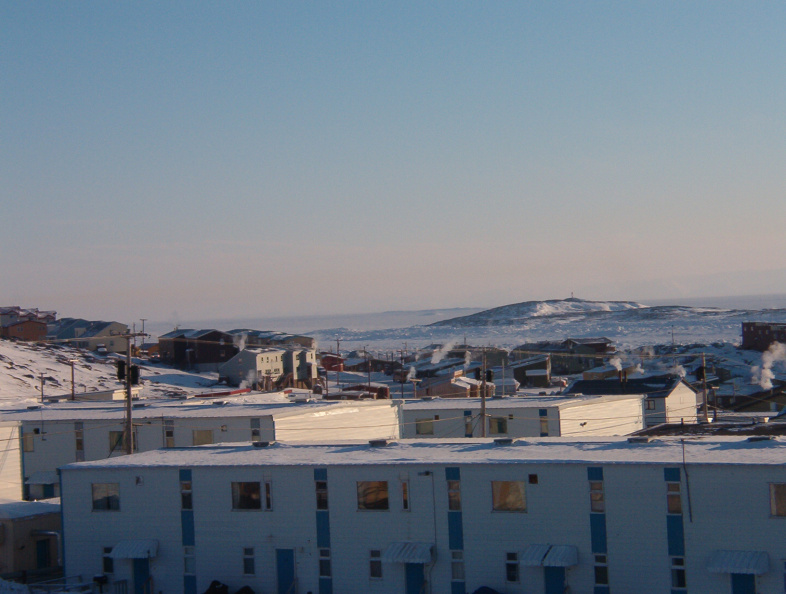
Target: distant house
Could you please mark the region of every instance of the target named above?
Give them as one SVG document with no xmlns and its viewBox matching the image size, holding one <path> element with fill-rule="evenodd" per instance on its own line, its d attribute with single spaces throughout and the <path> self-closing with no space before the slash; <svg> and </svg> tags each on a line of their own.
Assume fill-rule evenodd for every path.
<svg viewBox="0 0 786 594">
<path fill-rule="evenodd" d="M 524 387 L 549 387 L 551 382 L 551 359 L 550 355 L 538 355 L 514 362 L 509 367 L 510 372 L 515 379 Z"/>
<path fill-rule="evenodd" d="M 786 343 L 786 323 L 745 322 L 742 322 L 742 348 L 750 350 L 765 351 L 775 342 Z"/>
<path fill-rule="evenodd" d="M 13 322 L 6 326 L 0 327 L 0 337 L 25 341 L 41 341 L 45 339 L 47 334 L 47 325 L 45 321 L 26 319 Z"/>
<path fill-rule="evenodd" d="M 551 355 L 552 374 L 570 375 L 577 374 L 597 366 L 606 357 L 614 353 L 615 349 L 611 340 L 605 337 L 593 337 L 591 338 L 569 338 L 561 342 L 545 341 L 520 345 L 512 351 L 512 356 L 529 356 L 542 353 Z"/>
<path fill-rule="evenodd" d="M 684 423 L 688 424 L 697 422 L 697 409 L 700 403 L 697 392 L 681 378 L 673 376 L 655 376 L 651 377 L 631 379 L 579 380 L 570 385 L 562 394 L 567 395 L 611 395 L 634 394 L 643 396 L 645 427 L 666 423 Z"/>
<path fill-rule="evenodd" d="M 201 372 L 208 371 L 218 371 L 219 366 L 233 357 L 240 351 L 233 343 L 233 336 L 228 333 L 213 329 L 194 330 L 190 329 L 178 329 L 163 335 L 159 337 L 159 349 L 161 360 L 174 366 L 185 369 L 194 369 Z"/>
<path fill-rule="evenodd" d="M 87 350 L 95 350 L 104 349 L 109 353 L 125 353 L 128 345 L 127 339 L 120 336 L 129 332 L 128 326 L 118 322 L 94 321 L 78 318 L 63 318 L 48 326 L 47 339 L 53 341 L 67 343 L 71 346 Z"/>
<path fill-rule="evenodd" d="M 276 331 L 245 329 L 234 329 L 227 332 L 235 338 L 236 344 L 242 348 L 245 346 L 270 346 L 282 348 L 283 347 L 301 347 L 313 349 L 316 348 L 316 340 L 312 337 L 292 334 Z"/>
<path fill-rule="evenodd" d="M 219 381 L 224 380 L 231 386 L 238 386 L 242 384 L 246 387 L 269 391 L 273 390 L 284 374 L 284 349 L 269 348 L 247 348 L 241 351 L 229 360 L 219 366 L 218 370 L 219 376 Z"/>
<path fill-rule="evenodd" d="M 333 372 L 337 372 L 344 371 L 344 358 L 339 355 L 332 353 L 322 353 L 320 356 L 320 361 L 321 365 L 326 371 Z"/>
<path fill-rule="evenodd" d="M 61 540 L 59 536 L 61 529 L 61 509 L 59 503 L 44 501 L 0 501 L 0 574 L 8 574 L 16 572 L 25 572 L 30 576 L 46 576 L 62 565 Z"/>
<path fill-rule="evenodd" d="M 420 398 L 430 397 L 451 398 L 480 398 L 483 392 L 484 381 L 478 380 L 461 375 L 459 371 L 454 374 L 437 376 L 423 380 L 417 388 L 416 395 Z M 494 394 L 496 389 L 493 382 L 485 382 L 485 394 L 487 398 L 491 398 Z"/>
<path fill-rule="evenodd" d="M 7 306 L 5 307 L 0 307 L 0 327 L 4 327 L 18 322 L 27 320 L 43 322 L 45 324 L 53 323 L 56 319 L 56 311 L 41 311 L 36 308 L 28 309 L 22 308 L 18 306 Z"/>
</svg>

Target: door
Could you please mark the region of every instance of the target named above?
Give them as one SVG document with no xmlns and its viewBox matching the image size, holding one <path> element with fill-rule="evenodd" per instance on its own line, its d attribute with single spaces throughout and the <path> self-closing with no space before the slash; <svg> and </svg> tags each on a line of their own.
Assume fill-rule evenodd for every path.
<svg viewBox="0 0 786 594">
<path fill-rule="evenodd" d="M 36 540 L 36 569 L 45 569 L 51 567 L 51 548 L 49 539 Z"/>
<path fill-rule="evenodd" d="M 151 594 L 151 589 L 150 587 L 149 558 L 143 558 L 141 559 L 133 559 L 133 582 L 134 594 Z"/>
<path fill-rule="evenodd" d="M 545 594 L 564 594 L 565 578 L 565 567 L 544 567 Z"/>
<path fill-rule="evenodd" d="M 731 576 L 731 586 L 732 594 L 756 594 L 755 577 L 753 574 L 733 574 Z"/>
<path fill-rule="evenodd" d="M 406 594 L 422 594 L 425 592 L 424 583 L 424 565 L 416 563 L 408 563 L 405 565 L 406 569 Z"/>
<path fill-rule="evenodd" d="M 276 549 L 277 582 L 278 584 L 277 594 L 296 594 L 295 581 L 295 572 L 294 549 Z"/>
</svg>

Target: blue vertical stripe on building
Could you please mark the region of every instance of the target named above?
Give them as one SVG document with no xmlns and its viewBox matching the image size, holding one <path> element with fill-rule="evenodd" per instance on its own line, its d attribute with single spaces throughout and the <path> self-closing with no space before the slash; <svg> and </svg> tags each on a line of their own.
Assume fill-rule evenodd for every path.
<svg viewBox="0 0 786 594">
<path fill-rule="evenodd" d="M 548 416 L 548 412 L 547 409 L 539 409 L 539 416 L 542 417 L 546 417 Z"/>
<path fill-rule="evenodd" d="M 332 582 L 332 578 L 320 577 L 319 580 L 319 594 L 333 594 Z"/>
<path fill-rule="evenodd" d="M 181 510 L 181 519 L 182 541 L 182 546 L 195 546 L 195 538 L 194 515 L 193 510 Z"/>
<path fill-rule="evenodd" d="M 451 583 L 451 594 L 466 594 L 466 587 L 465 582 L 461 581 L 455 581 Z"/>
<path fill-rule="evenodd" d="M 184 594 L 197 594 L 196 581 L 196 575 L 184 575 Z"/>
<path fill-rule="evenodd" d="M 607 585 L 597 585 L 595 586 L 594 587 L 593 594 L 609 594 L 610 592 L 610 587 Z"/>
<path fill-rule="evenodd" d="M 317 510 L 316 513 L 317 541 L 317 546 L 323 548 L 330 548 L 331 545 L 330 534 L 329 511 L 325 510 Z"/>
<path fill-rule="evenodd" d="M 603 467 L 587 467 L 588 481 L 603 481 Z"/>
<path fill-rule="evenodd" d="M 449 548 L 452 550 L 463 550 L 463 520 L 461 511 L 449 511 L 448 516 Z"/>
<path fill-rule="evenodd" d="M 671 556 L 685 556 L 683 521 L 682 515 L 667 515 L 668 554 Z"/>
<path fill-rule="evenodd" d="M 192 479 L 192 473 L 191 469 L 180 469 L 179 472 L 179 480 L 182 481 L 191 481 Z"/>
<path fill-rule="evenodd" d="M 446 467 L 445 471 L 446 475 L 446 480 L 460 480 L 460 467 Z"/>
<path fill-rule="evenodd" d="M 681 478 L 680 468 L 664 468 L 664 480 L 668 482 L 680 482 Z"/>
<path fill-rule="evenodd" d="M 325 468 L 318 468 L 314 469 L 314 480 L 317 481 L 326 481 L 327 479 L 327 469 Z"/>
<path fill-rule="evenodd" d="M 592 553 L 597 554 L 607 554 L 607 546 L 605 514 L 601 513 L 591 513 L 590 516 L 591 541 Z"/>
</svg>

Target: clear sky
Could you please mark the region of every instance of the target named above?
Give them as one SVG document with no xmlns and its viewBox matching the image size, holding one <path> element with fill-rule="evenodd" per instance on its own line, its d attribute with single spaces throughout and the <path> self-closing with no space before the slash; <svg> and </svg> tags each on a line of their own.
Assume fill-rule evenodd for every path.
<svg viewBox="0 0 786 594">
<path fill-rule="evenodd" d="M 2 205 L 0 304 L 56 309 L 62 315 L 127 320 L 341 313 L 501 304 L 574 295 L 594 299 L 648 299 L 786 292 L 786 5 L 782 2 L 316 2 L 19 2 L 0 3 L 0 201 Z"/>
</svg>

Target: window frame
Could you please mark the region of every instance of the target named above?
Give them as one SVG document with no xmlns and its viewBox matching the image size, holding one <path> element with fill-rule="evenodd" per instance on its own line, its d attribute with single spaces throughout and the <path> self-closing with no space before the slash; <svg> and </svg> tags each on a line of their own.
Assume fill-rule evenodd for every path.
<svg viewBox="0 0 786 594">
<path fill-rule="evenodd" d="M 508 435 L 508 417 L 489 417 L 488 421 L 489 433 L 491 435 Z"/>
<path fill-rule="evenodd" d="M 505 552 L 505 583 L 520 583 L 520 564 L 517 552 Z"/>
<path fill-rule="evenodd" d="M 415 435 L 435 435 L 434 426 L 434 418 L 423 418 L 415 420 Z"/>
<path fill-rule="evenodd" d="M 451 511 L 461 511 L 462 507 L 461 494 L 461 480 L 447 480 L 448 509 Z"/>
<path fill-rule="evenodd" d="M 251 576 L 256 575 L 255 566 L 255 556 L 254 547 L 243 547 L 243 576 Z"/>
<path fill-rule="evenodd" d="M 320 578 L 332 578 L 332 571 L 331 552 L 329 548 L 319 548 L 318 553 L 318 574 Z"/>
<path fill-rule="evenodd" d="M 389 483 L 384 479 L 379 481 L 356 481 L 357 485 L 357 499 L 358 511 L 390 511 Z"/>
<path fill-rule="evenodd" d="M 109 512 L 120 511 L 120 492 L 119 483 L 91 483 L 92 503 L 92 511 L 97 512 Z"/>
<path fill-rule="evenodd" d="M 371 549 L 369 552 L 369 580 L 382 580 L 384 576 L 381 555 L 381 550 L 377 549 Z"/>
<path fill-rule="evenodd" d="M 326 480 L 315 480 L 316 510 L 328 510 L 329 508 L 328 484 Z"/>
<path fill-rule="evenodd" d="M 260 511 L 262 508 L 261 491 L 261 485 L 260 481 L 231 481 L 232 507 L 232 511 Z"/>
<path fill-rule="evenodd" d="M 786 517 L 786 483 L 769 483 L 770 509 L 770 517 L 777 518 Z M 778 499 L 782 499 L 779 503 Z"/>
<path fill-rule="evenodd" d="M 195 446 L 207 445 L 211 445 L 215 444 L 214 433 L 212 429 L 192 429 L 192 445 Z M 197 440 L 197 434 L 202 435 L 210 435 L 210 441 Z"/>
<path fill-rule="evenodd" d="M 517 480 L 491 480 L 492 500 L 492 511 L 496 513 L 527 513 L 526 482 Z M 518 495 L 519 503 L 511 500 L 511 494 Z M 516 486 L 517 494 L 512 491 L 514 485 Z M 506 496 L 504 491 L 510 491 Z"/>
<path fill-rule="evenodd" d="M 590 511 L 596 513 L 605 513 L 605 495 L 604 484 L 602 480 L 592 480 L 594 481 L 589 481 Z"/>
</svg>

